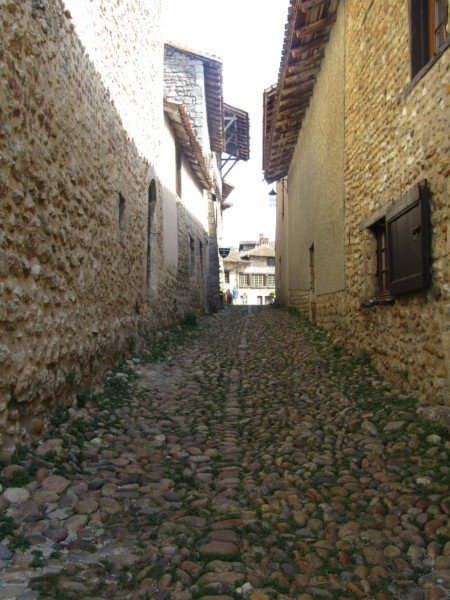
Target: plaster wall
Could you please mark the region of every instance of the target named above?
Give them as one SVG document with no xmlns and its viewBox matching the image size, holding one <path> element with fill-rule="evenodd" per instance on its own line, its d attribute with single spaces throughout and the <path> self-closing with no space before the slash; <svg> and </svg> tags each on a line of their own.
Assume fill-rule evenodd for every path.
<svg viewBox="0 0 450 600">
<path fill-rule="evenodd" d="M 341 290 L 345 287 L 344 270 L 344 77 L 345 13 L 343 1 L 339 7 L 336 23 L 333 27 L 311 101 L 302 125 L 288 175 L 288 186 L 289 192 L 288 205 L 289 285 L 290 290 L 310 290 L 309 250 L 314 243 L 315 269 L 315 292 L 317 296 Z"/>
<path fill-rule="evenodd" d="M 283 180 L 277 182 L 277 186 L 276 191 L 277 195 L 276 218 L 276 239 L 277 241 L 275 250 L 276 280 L 276 295 L 277 301 L 283 305 L 287 305 L 290 303 L 289 298 L 289 261 L 290 257 L 289 250 L 289 207 L 287 185 L 287 181 Z"/>
</svg>

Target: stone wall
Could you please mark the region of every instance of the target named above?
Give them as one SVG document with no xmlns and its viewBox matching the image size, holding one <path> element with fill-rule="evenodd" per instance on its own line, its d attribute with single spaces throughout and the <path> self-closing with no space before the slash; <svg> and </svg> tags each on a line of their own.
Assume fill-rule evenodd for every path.
<svg viewBox="0 0 450 600">
<path fill-rule="evenodd" d="M 109 25 L 100 29 L 100 39 L 112 38 L 104 50 L 99 42 L 92 56 L 99 60 L 100 73 L 87 55 L 70 15 L 59 0 L 13 0 L 0 4 L 0 414 L 1 445 L 6 452 L 15 444 L 43 431 L 48 413 L 58 402 L 69 401 L 76 389 L 87 385 L 156 328 L 174 323 L 188 308 L 203 309 L 206 304 L 206 289 L 199 270 L 193 277 L 186 267 L 186 239 L 205 242 L 205 229 L 173 193 L 174 173 L 159 172 L 157 165 L 168 161 L 160 156 L 161 139 L 154 133 L 164 131 L 162 99 L 158 107 L 159 92 L 152 92 L 147 109 L 149 127 L 134 128 L 133 109 L 120 110 L 130 101 L 138 112 L 144 110 L 144 96 L 151 87 L 162 89 L 162 42 L 156 32 L 160 8 L 159 2 L 123 1 L 112 4 L 103 0 L 82 3 L 91 17 L 80 27 L 83 35 L 90 33 L 86 24 L 95 18 L 106 18 Z M 132 72 L 124 79 L 112 77 L 120 61 L 130 71 L 146 63 L 148 82 L 139 75 L 131 89 Z M 140 51 L 134 62 L 125 58 L 134 54 L 138 39 Z M 171 251 L 178 242 L 177 257 Z"/>
<path fill-rule="evenodd" d="M 332 176 L 339 182 L 339 167 L 343 170 L 345 189 L 344 213 L 336 218 L 345 226 L 344 253 L 345 281 L 333 290 L 319 287 L 325 277 L 332 286 L 335 279 L 324 270 L 322 276 L 316 262 L 316 297 L 315 316 L 318 324 L 333 330 L 338 341 L 348 344 L 355 352 L 368 350 L 380 372 L 404 389 L 431 403 L 448 403 L 450 398 L 450 315 L 448 211 L 448 136 L 444 134 L 448 129 L 449 56 L 448 46 L 413 87 L 410 76 L 408 1 L 347 0 L 340 3 L 338 18 L 333 28 L 310 106 L 307 112 L 289 174 L 289 198 L 288 225 L 279 223 L 277 233 L 285 236 L 284 245 L 288 244 L 289 276 L 289 300 L 284 299 L 286 284 L 279 278 L 280 298 L 306 315 L 311 315 L 308 287 L 308 260 L 305 249 L 313 242 L 315 253 L 320 227 L 303 201 L 320 178 L 320 166 L 328 155 Z M 431 232 L 432 284 L 428 290 L 398 295 L 393 304 L 364 307 L 364 303 L 376 296 L 376 241 L 373 233 L 362 224 L 390 201 L 395 203 L 401 195 L 423 179 L 427 179 L 431 195 Z M 317 136 L 311 124 L 319 106 L 341 106 L 343 91 L 345 95 L 344 163 L 317 147 Z M 345 68 L 344 78 L 335 80 L 336 86 L 329 88 L 327 99 L 323 87 L 328 65 L 336 65 L 336 60 Z M 324 128 L 336 126 L 336 114 L 323 112 Z M 337 44 L 337 33 L 345 31 L 345 58 Z M 329 248 L 330 266 L 336 259 L 332 250 L 338 245 Z M 311 181 L 302 184 L 302 172 L 307 172 Z M 306 169 L 311 153 L 315 158 L 312 168 Z M 334 132 L 328 136 L 333 144 Z M 300 231 L 306 231 L 306 236 L 299 236 Z M 283 249 L 277 238 L 277 248 Z"/>
<path fill-rule="evenodd" d="M 166 46 L 164 54 L 164 95 L 169 100 L 183 105 L 192 123 L 193 130 L 206 154 L 209 150 L 209 145 L 206 110 L 205 83 L 203 61 L 195 56 L 177 50 L 171 46 Z"/>
<path fill-rule="evenodd" d="M 448 402 L 449 350 L 448 260 L 449 250 L 447 233 L 448 217 L 448 139 L 444 133 L 448 128 L 448 118 L 449 52 L 445 52 L 410 92 L 408 88 L 410 81 L 408 1 L 374 2 L 370 0 L 346 0 L 346 82 L 345 87 L 346 109 L 345 131 L 346 149 L 345 173 L 346 199 L 346 278 L 347 285 L 346 318 L 347 337 L 355 349 L 366 349 L 373 355 L 380 370 L 408 390 L 432 402 Z M 396 297 L 395 305 L 361 309 L 361 301 L 371 298 L 375 271 L 373 234 L 360 230 L 361 223 L 387 202 L 394 201 L 406 190 L 426 177 L 432 195 L 431 212 L 433 280 L 429 290 Z"/>
<path fill-rule="evenodd" d="M 295 308 L 303 315 L 310 318 L 310 295 L 309 291 L 289 290 L 289 295 L 288 306 Z"/>
<path fill-rule="evenodd" d="M 331 331 L 335 331 L 340 328 L 344 329 L 342 325 L 346 318 L 345 311 L 345 291 L 340 291 L 331 294 L 327 294 L 316 296 L 316 303 L 315 312 L 316 322 L 321 326 Z M 346 344 L 347 340 L 346 337 L 341 335 L 337 341 Z"/>
</svg>

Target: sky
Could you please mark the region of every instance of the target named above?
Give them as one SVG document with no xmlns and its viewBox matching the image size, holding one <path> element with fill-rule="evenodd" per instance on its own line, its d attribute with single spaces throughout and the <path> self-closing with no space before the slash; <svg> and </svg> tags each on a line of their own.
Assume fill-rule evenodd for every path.
<svg viewBox="0 0 450 600">
<path fill-rule="evenodd" d="M 165 40 L 202 52 L 215 55 L 223 61 L 224 102 L 249 112 L 250 124 L 250 160 L 238 162 L 226 179 L 236 187 L 227 200 L 233 205 L 223 213 L 224 224 L 222 246 L 237 246 L 240 240 L 259 239 L 259 233 L 275 240 L 275 208 L 269 206 L 269 191 L 273 188 L 263 182 L 262 161 L 262 106 L 263 90 L 277 82 L 289 0 L 229 0 L 222 2 L 215 0 L 162 0 Z"/>
</svg>

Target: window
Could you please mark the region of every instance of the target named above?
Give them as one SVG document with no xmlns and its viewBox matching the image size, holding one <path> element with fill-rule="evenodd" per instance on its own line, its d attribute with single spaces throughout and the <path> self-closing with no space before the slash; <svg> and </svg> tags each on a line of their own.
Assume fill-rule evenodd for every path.
<svg viewBox="0 0 450 600">
<path fill-rule="evenodd" d="M 177 145 L 176 148 L 176 193 L 180 199 L 182 196 L 182 157 L 180 149 Z"/>
<path fill-rule="evenodd" d="M 376 237 L 377 247 L 377 296 L 381 298 L 390 296 L 389 285 L 388 253 L 387 244 L 387 236 L 385 219 L 383 219 L 373 227 L 373 231 Z"/>
<path fill-rule="evenodd" d="M 157 270 L 150 267 L 155 257 L 152 257 L 152 248 L 154 244 L 154 240 L 152 240 L 152 231 L 157 198 L 156 183 L 154 179 L 153 179 L 150 184 L 148 191 L 148 204 L 147 227 L 147 237 L 146 260 L 146 270 L 147 290 L 148 294 L 155 290 L 157 286 L 156 284 Z"/>
<path fill-rule="evenodd" d="M 200 240 L 199 243 L 199 250 L 200 268 L 201 274 L 203 277 L 204 272 L 203 253 L 203 244 Z"/>
<path fill-rule="evenodd" d="M 225 270 L 224 272 L 225 278 L 225 283 L 230 283 L 230 272 L 229 270 Z"/>
<path fill-rule="evenodd" d="M 252 275 L 251 280 L 251 287 L 256 288 L 266 287 L 265 286 L 265 276 L 263 275 L 258 274 L 256 275 Z"/>
<path fill-rule="evenodd" d="M 377 212 L 377 220 L 368 225 L 376 237 L 377 245 L 377 297 L 381 299 L 427 288 L 431 281 L 431 259 L 429 203 L 429 194 L 426 179 L 411 188 L 398 199 L 383 210 L 384 218 Z"/>
<path fill-rule="evenodd" d="M 276 284 L 275 283 L 275 275 L 268 275 L 268 282 L 267 287 L 272 287 L 274 288 Z"/>
<path fill-rule="evenodd" d="M 275 258 L 273 257 L 268 257 L 267 260 L 267 266 L 275 266 Z"/>
<path fill-rule="evenodd" d="M 119 230 L 122 231 L 125 229 L 125 200 L 123 196 L 119 192 Z"/>
<path fill-rule="evenodd" d="M 195 273 L 195 248 L 194 239 L 190 236 L 189 235 L 190 249 L 190 273 L 192 277 Z"/>
<path fill-rule="evenodd" d="M 433 58 L 439 48 L 443 46 L 447 41 L 448 33 L 447 29 L 448 25 L 448 0 L 410 0 L 410 44 L 411 66 L 411 78 L 414 78 L 419 71 Z"/>
<path fill-rule="evenodd" d="M 417 184 L 404 194 L 400 198 L 386 213 L 389 278 L 389 286 L 392 296 L 408 292 L 424 289 L 431 283 L 431 257 L 429 203 L 429 194 L 426 180 Z"/>
<path fill-rule="evenodd" d="M 249 287 L 249 275 L 247 274 L 240 274 L 239 277 L 239 283 L 240 287 Z"/>
</svg>

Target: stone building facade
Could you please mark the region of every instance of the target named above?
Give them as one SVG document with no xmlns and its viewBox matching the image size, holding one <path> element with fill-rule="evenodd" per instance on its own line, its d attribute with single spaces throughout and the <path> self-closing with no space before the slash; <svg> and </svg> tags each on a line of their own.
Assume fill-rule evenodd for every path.
<svg viewBox="0 0 450 600">
<path fill-rule="evenodd" d="M 224 279 L 222 286 L 223 293 L 231 292 L 236 287 L 239 293 L 236 304 L 261 305 L 268 305 L 274 300 L 275 286 L 275 244 L 270 242 L 261 235 L 259 242 L 241 242 L 239 247 L 245 249 L 231 252 L 223 259 Z"/>
<path fill-rule="evenodd" d="M 268 181 L 277 180 L 277 296 L 283 304 L 295 306 L 357 352 L 363 350 L 371 354 L 378 369 L 397 385 L 431 403 L 449 403 L 450 335 L 448 216 L 448 71 L 449 67 L 447 2 L 427 2 L 396 0 L 391 3 L 349 0 L 324 4 L 293 0 L 290 9 L 278 85 L 265 91 L 265 171 Z M 442 11 L 442 25 L 431 48 L 431 34 L 425 45 L 431 8 Z M 299 89 L 295 103 L 292 99 L 292 87 Z"/>
<path fill-rule="evenodd" d="M 208 146 L 208 125 L 203 125 L 201 146 L 183 104 L 164 105 L 164 49 L 160 26 L 161 1 L 123 0 L 119 2 L 78 0 L 12 0 L 0 4 L 0 445 L 4 452 L 44 430 L 49 411 L 62 401 L 69 401 L 76 390 L 84 387 L 160 327 L 175 323 L 187 310 L 204 311 L 219 304 L 217 238 L 220 216 L 221 178 Z M 221 113 L 220 89 L 207 108 Z"/>
</svg>

